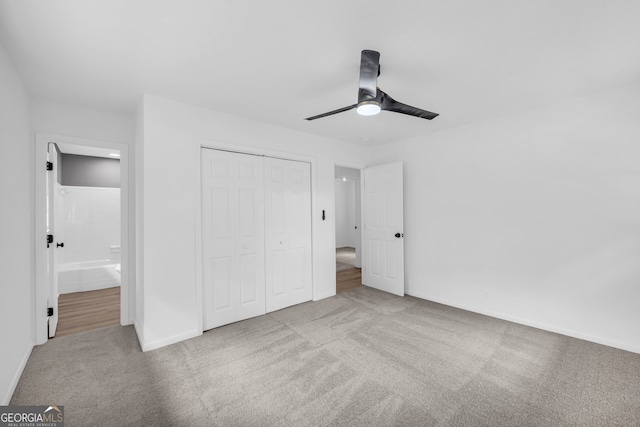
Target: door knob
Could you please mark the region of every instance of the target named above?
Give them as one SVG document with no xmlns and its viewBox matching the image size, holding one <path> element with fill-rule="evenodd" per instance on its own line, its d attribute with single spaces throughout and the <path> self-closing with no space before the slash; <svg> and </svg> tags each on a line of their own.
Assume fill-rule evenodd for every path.
<svg viewBox="0 0 640 427">
<path fill-rule="evenodd" d="M 396 238 L 400 238 L 401 236 L 401 234 L 400 233 L 396 233 L 395 236 Z"/>
<path fill-rule="evenodd" d="M 64 243 L 57 243 L 56 246 L 59 247 L 64 247 Z"/>
</svg>

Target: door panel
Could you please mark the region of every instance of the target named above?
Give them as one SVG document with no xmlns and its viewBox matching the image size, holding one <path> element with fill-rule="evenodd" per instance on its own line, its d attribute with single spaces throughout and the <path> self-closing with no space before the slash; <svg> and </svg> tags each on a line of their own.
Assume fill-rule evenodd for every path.
<svg viewBox="0 0 640 427">
<path fill-rule="evenodd" d="M 255 254 L 240 255 L 240 277 L 241 291 L 240 304 L 243 305 L 252 303 L 256 301 L 257 294 L 256 283 L 256 277 L 255 266 L 257 262 Z"/>
<path fill-rule="evenodd" d="M 264 284 L 264 228 L 263 215 L 264 211 L 262 158 L 253 156 L 207 149 L 202 149 L 202 182 L 203 274 L 204 326 L 205 330 L 265 313 Z"/>
<path fill-rule="evenodd" d="M 371 249 L 369 274 L 378 277 L 380 276 L 380 249 L 381 245 L 379 240 L 371 239 L 370 244 Z"/>
<path fill-rule="evenodd" d="M 232 295 L 233 291 L 232 287 L 231 266 L 231 257 L 223 257 L 219 258 L 211 258 L 212 270 L 211 276 L 213 284 L 213 296 L 212 303 L 215 311 L 232 310 Z"/>
<path fill-rule="evenodd" d="M 271 252 L 272 255 L 271 260 L 272 261 L 267 269 L 272 271 L 272 291 L 268 293 L 270 299 L 269 303 L 274 304 L 286 304 L 287 291 L 286 286 L 287 282 L 286 273 L 286 254 L 285 250 L 280 250 L 276 249 Z"/>
<path fill-rule="evenodd" d="M 312 299 L 311 240 L 311 212 L 310 167 L 308 163 L 269 158 L 265 158 L 265 232 L 267 281 L 266 282 L 266 312 L 277 310 Z"/>
<path fill-rule="evenodd" d="M 403 171 L 401 161 L 390 164 L 364 169 L 364 214 L 365 222 L 363 226 L 363 284 L 401 296 L 404 296 L 404 255 L 403 232 Z"/>
</svg>

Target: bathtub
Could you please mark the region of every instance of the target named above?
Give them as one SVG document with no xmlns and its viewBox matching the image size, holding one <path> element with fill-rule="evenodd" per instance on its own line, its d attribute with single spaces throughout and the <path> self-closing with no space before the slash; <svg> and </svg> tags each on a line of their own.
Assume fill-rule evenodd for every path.
<svg viewBox="0 0 640 427">
<path fill-rule="evenodd" d="M 62 264 L 58 266 L 58 286 L 59 294 L 96 290 L 120 286 L 121 282 L 120 273 L 120 264 L 116 264 L 110 259 L 103 260 L 69 263 Z"/>
</svg>

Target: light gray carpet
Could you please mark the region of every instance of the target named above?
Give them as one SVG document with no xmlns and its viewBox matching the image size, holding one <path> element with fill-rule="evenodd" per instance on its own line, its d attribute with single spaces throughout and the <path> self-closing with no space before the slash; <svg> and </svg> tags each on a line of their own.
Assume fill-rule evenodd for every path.
<svg viewBox="0 0 640 427">
<path fill-rule="evenodd" d="M 341 248 L 336 248 L 336 271 L 339 272 L 354 269 L 355 267 L 355 248 L 347 247 Z"/>
<path fill-rule="evenodd" d="M 141 353 L 133 328 L 116 326 L 56 339 L 35 348 L 10 404 L 14 405 L 47 404 L 65 405 L 66 427 L 95 425 L 264 426 L 346 425 L 351 426 L 407 425 L 414 426 L 589 426 L 640 426 L 640 355 L 635 354 L 483 316 L 410 297 L 400 298 L 364 287 L 320 301 L 304 304 L 210 331 L 203 336 L 147 353 Z"/>
</svg>

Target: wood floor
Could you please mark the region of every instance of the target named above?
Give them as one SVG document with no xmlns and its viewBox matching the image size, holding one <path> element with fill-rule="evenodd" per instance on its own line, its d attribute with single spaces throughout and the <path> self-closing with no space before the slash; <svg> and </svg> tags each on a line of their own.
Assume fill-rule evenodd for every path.
<svg viewBox="0 0 640 427">
<path fill-rule="evenodd" d="M 336 264 L 337 268 L 336 279 L 336 293 L 339 294 L 339 293 L 356 289 L 362 286 L 361 273 L 361 269 L 355 267 L 355 249 L 348 247 L 336 249 Z"/>
<path fill-rule="evenodd" d="M 336 293 L 338 294 L 342 292 L 348 291 L 362 287 L 361 273 L 361 269 L 353 267 L 354 268 L 336 273 Z"/>
<path fill-rule="evenodd" d="M 60 295 L 58 302 L 59 318 L 55 338 L 104 327 L 116 325 L 120 324 L 120 287 L 119 287 L 98 290 L 65 294 Z"/>
</svg>

